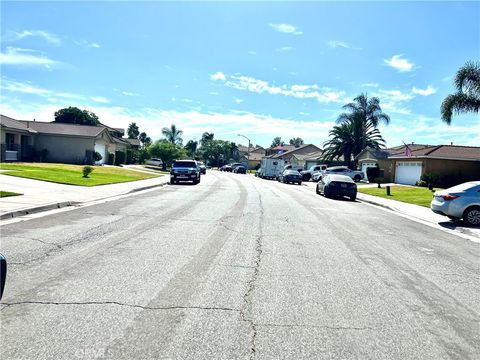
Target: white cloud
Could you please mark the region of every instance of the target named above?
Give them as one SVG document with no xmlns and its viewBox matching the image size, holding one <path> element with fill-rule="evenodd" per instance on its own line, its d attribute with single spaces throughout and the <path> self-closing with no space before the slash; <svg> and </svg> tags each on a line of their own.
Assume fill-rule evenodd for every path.
<svg viewBox="0 0 480 360">
<path fill-rule="evenodd" d="M 412 93 L 415 94 L 424 96 L 428 96 L 433 94 L 437 92 L 437 90 L 431 86 L 429 84 L 426 89 L 422 89 L 415 87 L 412 88 Z"/>
<path fill-rule="evenodd" d="M 415 65 L 407 59 L 403 58 L 402 59 L 403 55 L 399 54 L 401 55 L 395 55 L 393 56 L 389 59 L 384 59 L 384 63 L 391 67 L 396 69 L 400 72 L 408 72 L 412 71 Z"/>
<path fill-rule="evenodd" d="M 60 37 L 55 34 L 49 32 L 44 30 L 25 30 L 21 32 L 10 31 L 6 33 L 2 40 L 5 41 L 16 41 L 21 40 L 28 37 L 34 37 L 43 39 L 48 42 L 55 45 L 60 45 L 61 41 Z"/>
<path fill-rule="evenodd" d="M 108 103 L 111 101 L 107 99 L 107 98 L 99 96 L 94 96 L 89 98 L 91 99 L 91 100 L 98 103 Z"/>
<path fill-rule="evenodd" d="M 51 92 L 49 90 L 38 87 L 33 85 L 29 83 L 22 83 L 6 79 L 2 79 L 0 84 L 0 88 L 5 91 L 12 92 L 18 92 L 28 94 L 32 94 L 42 96 L 50 96 Z"/>
<path fill-rule="evenodd" d="M 225 75 L 223 75 L 225 74 L 221 72 L 217 72 L 215 73 L 210 75 L 210 79 L 215 81 L 220 80 L 225 81 L 226 79 Z"/>
<path fill-rule="evenodd" d="M 51 68 L 53 66 L 61 64 L 56 61 L 40 55 L 38 55 L 36 51 L 29 49 L 24 49 L 9 47 L 8 46 L 5 53 L 0 53 L 0 64 L 5 65 L 12 65 L 35 66 L 43 66 L 47 68 Z"/>
<path fill-rule="evenodd" d="M 343 48 L 353 50 L 361 50 L 361 48 L 355 47 L 347 43 L 342 41 L 331 40 L 327 42 L 328 46 L 329 46 L 332 48 Z"/>
<path fill-rule="evenodd" d="M 301 35 L 304 33 L 295 26 L 290 24 L 285 24 L 281 23 L 283 24 L 269 24 L 270 27 L 279 32 L 292 34 L 297 35 Z"/>
<path fill-rule="evenodd" d="M 255 51 L 251 50 L 247 52 L 249 53 L 248 54 L 252 55 L 256 55 L 258 53 Z"/>
<path fill-rule="evenodd" d="M 121 91 L 121 94 L 125 96 L 129 96 L 133 97 L 140 96 L 140 94 L 132 92 L 125 91 Z"/>
<path fill-rule="evenodd" d="M 228 77 L 224 74 L 220 72 L 221 76 L 217 76 L 217 72 L 214 80 L 223 81 L 225 86 L 239 90 L 247 91 L 260 94 L 263 93 L 267 93 L 273 95 L 283 95 L 289 97 L 304 99 L 314 99 L 321 103 L 341 102 L 345 92 L 343 91 L 336 91 L 325 87 L 321 89 L 318 85 L 284 85 L 280 86 L 270 85 L 267 81 L 256 79 L 252 77 L 240 75 L 229 75 Z M 211 77 L 213 79 L 212 74 Z"/>
<path fill-rule="evenodd" d="M 100 48 L 101 46 L 97 43 L 92 43 L 91 42 L 90 47 L 95 48 Z"/>
<path fill-rule="evenodd" d="M 293 50 L 293 47 L 289 46 L 283 46 L 285 47 L 281 47 L 277 49 L 277 51 L 282 52 L 288 52 Z"/>
<path fill-rule="evenodd" d="M 244 100 L 239 98 L 236 98 L 234 99 L 237 104 L 239 104 L 243 102 L 244 102 Z"/>
<path fill-rule="evenodd" d="M 379 84 L 377 83 L 365 83 L 361 84 L 361 87 L 371 87 L 378 88 L 379 86 Z"/>
</svg>

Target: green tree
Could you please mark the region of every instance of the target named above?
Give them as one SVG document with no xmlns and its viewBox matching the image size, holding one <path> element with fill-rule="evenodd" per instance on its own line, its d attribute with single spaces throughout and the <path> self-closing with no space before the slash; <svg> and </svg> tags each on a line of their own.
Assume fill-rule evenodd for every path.
<svg viewBox="0 0 480 360">
<path fill-rule="evenodd" d="M 138 137 L 143 146 L 144 147 L 148 147 L 152 142 L 151 138 L 144 132 L 141 132 Z"/>
<path fill-rule="evenodd" d="M 139 127 L 135 124 L 137 123 L 133 122 L 129 124 L 127 131 L 128 138 L 133 139 L 138 139 L 140 133 L 139 131 Z"/>
<path fill-rule="evenodd" d="M 150 157 L 160 158 L 163 163 L 163 168 L 165 171 L 168 164 L 170 167 L 173 160 L 185 158 L 187 154 L 185 150 L 177 145 L 172 143 L 165 139 L 156 141 L 156 142 L 148 148 L 148 150 Z"/>
<path fill-rule="evenodd" d="M 162 134 L 165 136 L 166 140 L 172 144 L 179 145 L 181 145 L 183 140 L 182 137 L 183 131 L 178 129 L 173 123 L 170 127 L 171 128 L 164 127 L 162 130 Z"/>
<path fill-rule="evenodd" d="M 450 126 L 453 114 L 467 113 L 471 112 L 478 113 L 480 108 L 480 62 L 469 61 L 458 70 L 454 82 L 457 93 L 448 95 L 443 101 L 441 107 L 441 112 L 442 120 Z"/>
<path fill-rule="evenodd" d="M 198 145 L 197 141 L 191 140 L 189 140 L 185 146 L 185 150 L 186 150 L 189 157 L 194 158 L 196 154 Z"/>
<path fill-rule="evenodd" d="M 348 122 L 350 121 L 352 117 L 360 117 L 365 124 L 370 123 L 376 128 L 380 122 L 384 122 L 386 124 L 390 124 L 390 117 L 386 114 L 382 112 L 380 105 L 380 101 L 377 97 L 368 98 L 367 94 L 362 93 L 354 99 L 354 102 L 344 105 L 343 109 L 349 111 L 341 114 L 337 119 L 337 123 Z"/>
<path fill-rule="evenodd" d="M 202 135 L 200 142 L 201 146 L 205 146 L 208 142 L 214 139 L 214 133 L 204 132 Z"/>
<path fill-rule="evenodd" d="M 291 144 L 289 145 L 295 145 L 293 146 L 298 147 L 304 144 L 304 140 L 299 137 L 294 138 L 290 139 L 289 143 Z"/>
<path fill-rule="evenodd" d="M 92 126 L 100 125 L 100 122 L 97 116 L 92 112 L 85 110 L 81 110 L 76 107 L 70 107 L 64 108 L 59 110 L 54 113 L 55 122 L 64 123 L 86 125 L 94 125 Z"/>
<path fill-rule="evenodd" d="M 360 116 L 352 116 L 349 120 L 345 120 L 340 124 L 335 126 L 329 133 L 330 139 L 324 143 L 324 149 L 323 156 L 325 160 L 330 161 L 343 156 L 344 161 L 347 166 L 351 166 L 353 163 L 351 158 L 356 156 L 366 147 L 378 149 L 384 146 L 385 142 L 381 135 L 379 130 L 370 122 L 365 122 L 364 118 Z"/>
<path fill-rule="evenodd" d="M 272 142 L 271 147 L 271 148 L 279 146 L 283 146 L 284 144 L 284 143 L 281 139 L 281 137 L 275 137 Z"/>
</svg>

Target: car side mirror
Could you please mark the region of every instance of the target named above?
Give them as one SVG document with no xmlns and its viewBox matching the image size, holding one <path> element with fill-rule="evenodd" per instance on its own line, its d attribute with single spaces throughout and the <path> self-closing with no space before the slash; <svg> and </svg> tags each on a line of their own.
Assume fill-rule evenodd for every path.
<svg viewBox="0 0 480 360">
<path fill-rule="evenodd" d="M 1 253 L 0 256 L 0 300 L 2 297 L 4 288 L 6 280 L 7 267 L 7 263 L 5 258 Z"/>
</svg>

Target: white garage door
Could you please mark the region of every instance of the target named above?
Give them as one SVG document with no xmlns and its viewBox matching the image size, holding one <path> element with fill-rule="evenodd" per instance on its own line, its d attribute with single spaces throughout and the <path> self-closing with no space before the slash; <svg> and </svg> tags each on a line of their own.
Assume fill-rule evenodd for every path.
<svg viewBox="0 0 480 360">
<path fill-rule="evenodd" d="M 107 159 L 106 158 L 106 144 L 96 143 L 95 142 L 94 151 L 99 153 L 102 155 L 102 159 L 99 161 L 95 163 L 97 164 L 105 164 Z"/>
<path fill-rule="evenodd" d="M 422 162 L 397 162 L 396 169 L 396 183 L 410 185 L 414 185 L 420 179 L 422 172 Z"/>
<path fill-rule="evenodd" d="M 367 178 L 369 181 L 373 181 L 373 179 L 368 179 L 367 172 L 367 168 L 372 167 L 376 167 L 376 163 L 372 162 L 365 162 L 367 163 L 362 163 L 362 165 L 361 169 L 364 174 L 366 180 Z"/>
</svg>

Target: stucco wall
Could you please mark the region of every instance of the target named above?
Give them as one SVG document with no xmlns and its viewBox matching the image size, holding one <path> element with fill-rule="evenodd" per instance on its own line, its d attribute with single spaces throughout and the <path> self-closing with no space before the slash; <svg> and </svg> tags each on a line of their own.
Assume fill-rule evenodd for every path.
<svg viewBox="0 0 480 360">
<path fill-rule="evenodd" d="M 35 141 L 35 150 L 40 152 L 43 148 L 48 150 L 47 161 L 52 162 L 71 163 L 78 164 L 82 164 L 87 150 L 94 151 L 94 139 L 90 138 L 71 137 L 65 136 L 43 135 L 37 135 Z"/>
<path fill-rule="evenodd" d="M 476 180 L 480 180 L 480 161 L 464 161 L 450 160 L 430 159 L 425 162 L 425 172 L 432 172 L 439 173 L 443 177 L 456 177 L 465 181 Z"/>
</svg>

